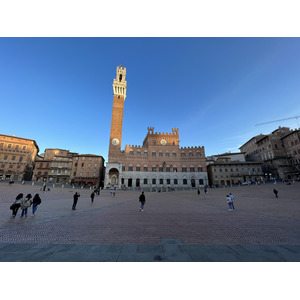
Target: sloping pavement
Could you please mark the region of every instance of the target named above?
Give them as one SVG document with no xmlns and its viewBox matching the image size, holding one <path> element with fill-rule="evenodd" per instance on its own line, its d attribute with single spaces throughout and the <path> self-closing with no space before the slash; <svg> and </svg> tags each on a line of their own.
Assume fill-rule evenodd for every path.
<svg viewBox="0 0 300 300">
<path fill-rule="evenodd" d="M 272 184 L 216 189 L 210 189 L 208 195 L 201 193 L 199 197 L 194 189 L 178 192 L 146 193 L 146 206 L 143 212 L 139 212 L 138 191 L 118 191 L 115 197 L 111 197 L 108 191 L 101 191 L 101 196 L 96 196 L 93 204 L 90 199 L 91 190 L 80 190 L 81 195 L 75 212 L 71 210 L 74 189 L 53 188 L 50 192 L 43 193 L 36 187 L 29 185 L 19 185 L 9 186 L 0 183 L 0 261 L 5 262 L 117 262 L 219 262 L 228 261 L 233 262 L 252 261 L 265 262 L 269 261 L 290 262 L 300 261 L 300 223 L 299 196 L 300 184 L 296 183 L 290 186 L 278 183 L 276 187 L 279 192 L 279 198 L 274 197 Z M 40 193 L 42 204 L 38 209 L 36 216 L 20 217 L 20 211 L 16 218 L 11 218 L 8 207 L 19 192 L 28 193 Z M 228 211 L 225 199 L 229 191 L 235 195 L 235 211 Z"/>
</svg>

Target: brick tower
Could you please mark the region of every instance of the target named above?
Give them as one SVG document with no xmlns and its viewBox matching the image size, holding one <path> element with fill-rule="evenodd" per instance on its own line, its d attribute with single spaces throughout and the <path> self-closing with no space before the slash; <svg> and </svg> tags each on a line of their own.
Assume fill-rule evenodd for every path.
<svg viewBox="0 0 300 300">
<path fill-rule="evenodd" d="M 125 79 L 126 77 L 126 68 L 122 66 L 117 66 L 116 77 L 113 83 L 113 95 L 114 93 L 113 101 L 112 118 L 111 123 L 110 140 L 109 149 L 108 162 L 112 159 L 114 155 L 120 153 L 121 149 L 122 133 L 123 113 L 124 107 L 124 103 L 126 96 L 127 83 Z"/>
</svg>

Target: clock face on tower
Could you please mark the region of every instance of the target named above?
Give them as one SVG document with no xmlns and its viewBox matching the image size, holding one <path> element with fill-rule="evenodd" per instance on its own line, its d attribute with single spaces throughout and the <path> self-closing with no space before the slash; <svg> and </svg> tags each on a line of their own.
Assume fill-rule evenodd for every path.
<svg viewBox="0 0 300 300">
<path fill-rule="evenodd" d="M 112 143 L 115 147 L 116 146 L 119 144 L 119 140 L 117 138 L 113 138 L 115 139 L 112 139 Z"/>
<path fill-rule="evenodd" d="M 163 138 L 160 142 L 162 146 L 163 144 L 163 146 L 167 144 L 167 141 L 164 139 Z"/>
</svg>

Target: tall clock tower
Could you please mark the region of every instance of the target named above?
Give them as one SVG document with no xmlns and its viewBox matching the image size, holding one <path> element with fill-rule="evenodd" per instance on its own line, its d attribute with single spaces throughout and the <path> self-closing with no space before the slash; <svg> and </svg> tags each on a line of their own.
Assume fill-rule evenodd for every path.
<svg viewBox="0 0 300 300">
<path fill-rule="evenodd" d="M 116 72 L 116 77 L 113 82 L 113 107 L 112 112 L 111 129 L 110 134 L 109 155 L 109 161 L 111 155 L 121 152 L 122 129 L 124 104 L 126 96 L 127 83 L 125 79 L 126 79 L 126 68 L 122 66 L 118 66 Z"/>
</svg>

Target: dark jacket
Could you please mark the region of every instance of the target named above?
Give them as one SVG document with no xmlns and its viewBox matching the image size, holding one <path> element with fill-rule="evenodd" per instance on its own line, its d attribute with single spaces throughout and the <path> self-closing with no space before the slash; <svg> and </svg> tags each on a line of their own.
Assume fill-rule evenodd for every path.
<svg viewBox="0 0 300 300">
<path fill-rule="evenodd" d="M 145 196 L 146 195 L 142 194 L 139 196 L 139 200 L 141 203 L 145 203 L 146 199 L 145 201 Z"/>
<path fill-rule="evenodd" d="M 41 205 L 41 197 L 40 199 L 39 195 L 35 195 L 33 199 L 33 203 L 35 203 L 39 205 L 40 203 Z"/>
<path fill-rule="evenodd" d="M 80 194 L 76 192 L 74 195 L 74 200 L 78 200 L 78 199 L 80 196 Z"/>
</svg>

